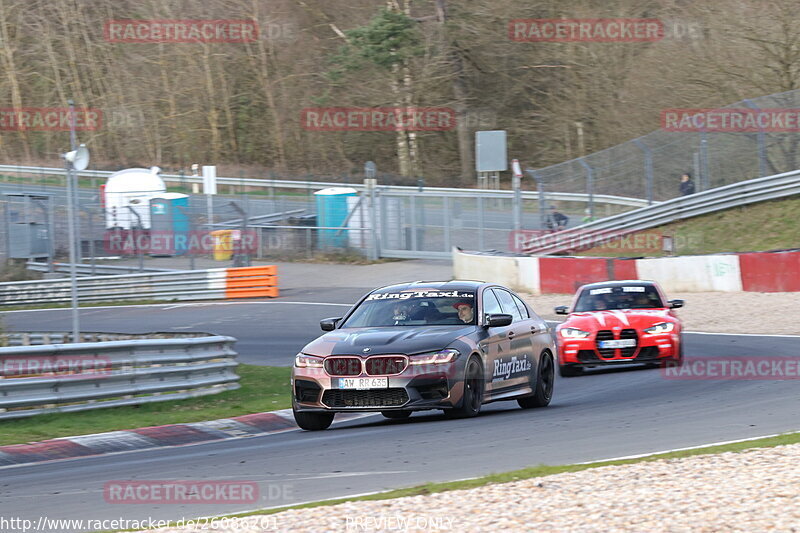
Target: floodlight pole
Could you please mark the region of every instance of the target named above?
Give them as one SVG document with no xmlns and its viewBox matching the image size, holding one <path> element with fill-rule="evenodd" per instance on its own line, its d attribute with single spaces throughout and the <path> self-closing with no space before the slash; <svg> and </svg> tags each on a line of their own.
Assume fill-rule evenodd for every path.
<svg viewBox="0 0 800 533">
<path fill-rule="evenodd" d="M 72 330 L 72 342 L 80 342 L 80 329 L 78 307 L 78 291 L 76 275 L 76 265 L 77 259 L 75 239 L 76 231 L 75 217 L 76 213 L 75 200 L 76 193 L 75 174 L 73 163 L 69 161 L 65 161 L 67 173 L 68 227 L 69 252 L 70 268 L 71 300 Z M 70 119 L 70 141 L 71 151 L 77 150 L 77 144 L 75 128 L 75 120 L 74 103 L 72 99 L 68 100 Z"/>
</svg>

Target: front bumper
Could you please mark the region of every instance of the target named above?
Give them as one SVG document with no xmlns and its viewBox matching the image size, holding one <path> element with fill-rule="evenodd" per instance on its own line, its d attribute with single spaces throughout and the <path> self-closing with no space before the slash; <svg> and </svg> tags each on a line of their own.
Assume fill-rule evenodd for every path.
<svg viewBox="0 0 800 533">
<path fill-rule="evenodd" d="M 296 411 L 313 412 L 334 412 L 447 409 L 459 405 L 463 392 L 463 381 L 457 378 L 456 363 L 444 365 L 432 365 L 438 368 L 422 369 L 411 367 L 401 374 L 388 376 L 388 388 L 357 390 L 339 388 L 339 378 L 328 376 L 323 369 L 301 368 L 293 367 L 292 380 L 293 407 Z"/>
<path fill-rule="evenodd" d="M 676 333 L 670 333 L 659 335 L 644 335 L 639 331 L 635 348 L 623 349 L 599 349 L 597 341 L 594 334 L 584 339 L 564 339 L 559 335 L 558 341 L 559 349 L 559 359 L 561 365 L 584 365 L 588 366 L 627 363 L 644 363 L 657 361 L 665 359 L 674 359 L 679 357 L 680 349 L 680 335 Z"/>
</svg>

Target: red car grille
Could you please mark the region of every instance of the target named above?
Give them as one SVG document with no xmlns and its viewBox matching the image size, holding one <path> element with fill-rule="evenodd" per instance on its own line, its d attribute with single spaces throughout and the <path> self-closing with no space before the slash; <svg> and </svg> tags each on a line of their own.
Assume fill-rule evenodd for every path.
<svg viewBox="0 0 800 533">
<path fill-rule="evenodd" d="M 380 375 L 391 375 L 398 374 L 404 371 L 407 365 L 407 360 L 405 357 L 397 356 L 387 356 L 385 357 L 373 357 L 366 360 L 366 373 L 373 376 Z"/>
<path fill-rule="evenodd" d="M 362 369 L 361 360 L 357 358 L 337 357 L 329 357 L 324 360 L 324 369 L 329 375 L 336 376 L 356 376 L 362 374 Z"/>
</svg>

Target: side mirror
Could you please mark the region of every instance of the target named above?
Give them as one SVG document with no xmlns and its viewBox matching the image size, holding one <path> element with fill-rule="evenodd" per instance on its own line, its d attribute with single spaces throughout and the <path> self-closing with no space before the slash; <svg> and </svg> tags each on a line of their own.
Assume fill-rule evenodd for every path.
<svg viewBox="0 0 800 533">
<path fill-rule="evenodd" d="M 669 300 L 669 307 L 674 309 L 676 308 L 680 308 L 684 306 L 684 300 L 680 299 Z"/>
<path fill-rule="evenodd" d="M 513 320 L 512 315 L 508 314 L 488 314 L 486 317 L 486 326 L 491 327 L 497 327 L 508 326 L 512 324 Z"/>
<path fill-rule="evenodd" d="M 554 310 L 555 314 L 562 315 L 567 315 L 568 313 L 568 307 L 566 306 L 558 306 L 554 308 Z"/>
<path fill-rule="evenodd" d="M 328 318 L 320 320 L 320 328 L 324 331 L 333 331 L 336 327 L 337 323 L 341 320 L 342 317 L 336 317 L 332 318 Z"/>
</svg>

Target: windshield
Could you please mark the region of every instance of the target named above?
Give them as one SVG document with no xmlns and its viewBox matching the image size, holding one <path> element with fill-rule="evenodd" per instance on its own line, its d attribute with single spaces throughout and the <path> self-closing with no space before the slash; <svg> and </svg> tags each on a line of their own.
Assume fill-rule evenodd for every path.
<svg viewBox="0 0 800 533">
<path fill-rule="evenodd" d="M 475 314 L 475 293 L 468 291 L 413 290 L 390 293 L 374 293 L 369 295 L 358 307 L 342 326 L 346 328 L 364 327 L 462 325 L 476 323 Z"/>
<path fill-rule="evenodd" d="M 651 285 L 618 286 L 587 289 L 582 292 L 576 304 L 574 312 L 600 311 L 605 310 L 663 308 L 664 306 L 657 290 Z"/>
</svg>

